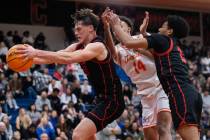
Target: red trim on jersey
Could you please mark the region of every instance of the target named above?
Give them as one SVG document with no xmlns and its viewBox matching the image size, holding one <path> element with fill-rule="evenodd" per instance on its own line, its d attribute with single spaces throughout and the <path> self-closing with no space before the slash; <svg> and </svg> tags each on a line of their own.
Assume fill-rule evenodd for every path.
<svg viewBox="0 0 210 140">
<path fill-rule="evenodd" d="M 104 87 L 105 91 L 104 89 L 105 93 L 104 91 L 105 95 L 104 95 L 106 100 L 107 97 L 106 92 L 107 94 L 107 89 L 106 84 L 107 86 L 104 73 L 103 69 L 102 69 L 100 64 L 98 64 L 101 70 L 103 78 Z M 100 82 L 102 81 L 97 81 Z"/>
<path fill-rule="evenodd" d="M 162 53 L 158 53 L 154 51 L 154 53 L 153 51 L 154 55 L 159 56 L 163 56 L 168 54 L 172 51 L 173 47 L 173 41 L 170 37 L 170 46 L 166 51 Z"/>
<path fill-rule="evenodd" d="M 106 120 L 105 117 L 106 119 L 107 110 L 110 106 L 111 105 L 111 101 L 110 100 L 108 106 L 106 106 L 104 116 L 102 120 L 102 125 L 101 123 L 102 127 L 103 129 L 104 127 L 104 121 Z"/>
<path fill-rule="evenodd" d="M 177 129 L 178 131 L 178 129 L 186 127 L 191 126 L 197 127 L 199 132 L 202 130 L 200 129 L 198 124 L 194 124 L 186 123 L 182 123 L 184 124 L 180 124 L 180 125 Z"/>
<path fill-rule="evenodd" d="M 186 115 L 187 111 L 186 102 L 185 96 L 177 80 L 175 75 L 172 73 L 172 69 L 170 61 L 169 55 L 167 55 L 169 66 L 170 72 L 173 77 L 175 81 L 182 96 L 183 101 L 184 105 L 184 120 Z"/>
<path fill-rule="evenodd" d="M 147 125 L 143 126 L 143 129 L 147 129 L 150 128 L 158 126 L 156 125 L 158 124 L 153 124 L 151 125 Z"/>
<path fill-rule="evenodd" d="M 172 111 L 168 108 L 163 108 L 159 110 L 158 113 L 163 112 L 170 112 Z"/>
<path fill-rule="evenodd" d="M 157 58 L 159 58 L 160 66 L 160 71 L 162 75 L 162 62 L 160 58 L 160 56 Z"/>
<path fill-rule="evenodd" d="M 180 113 L 179 115 L 177 104 L 175 99 L 170 85 L 168 81 L 167 82 L 170 92 L 170 94 L 169 92 L 170 96 L 172 96 L 175 108 L 177 116 L 183 121 L 184 119 Z"/>
<path fill-rule="evenodd" d="M 109 116 L 106 118 L 104 119 L 106 120 L 110 118 L 115 114 L 116 114 L 117 110 L 118 110 L 119 104 L 118 100 L 116 100 L 116 95 L 114 95 L 114 100 L 115 98 L 114 102 L 118 101 L 117 102 L 117 106 L 115 107 L 115 111 Z"/>
<path fill-rule="evenodd" d="M 171 87 L 169 83 L 167 82 L 169 81 L 166 81 L 168 85 L 169 89 L 171 93 L 168 94 L 171 94 L 172 98 L 173 96 L 173 101 L 174 103 L 177 116 L 182 120 L 183 120 L 183 117 L 179 114 L 176 101 L 173 95 Z M 161 73 L 162 71 L 162 62 L 159 56 L 159 61 L 161 69 Z"/>
<path fill-rule="evenodd" d="M 87 113 L 93 115 L 96 119 L 101 120 L 103 120 L 99 118 L 101 117 L 99 117 L 95 114 L 92 112 Z"/>
<path fill-rule="evenodd" d="M 111 68 L 110 63 L 107 65 L 109 66 L 109 70 L 111 75 L 110 74 L 112 81 L 113 84 L 114 82 L 113 72 Z M 114 90 L 115 84 L 114 83 L 112 91 L 113 90 Z M 116 93 L 114 91 L 113 92 Z"/>
</svg>

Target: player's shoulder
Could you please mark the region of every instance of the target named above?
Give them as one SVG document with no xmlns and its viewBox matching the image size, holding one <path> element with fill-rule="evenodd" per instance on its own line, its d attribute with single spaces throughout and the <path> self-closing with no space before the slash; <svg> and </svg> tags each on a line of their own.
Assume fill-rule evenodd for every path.
<svg viewBox="0 0 210 140">
<path fill-rule="evenodd" d="M 87 44 L 88 45 L 84 48 L 97 52 L 102 51 L 106 49 L 105 45 L 101 42 L 95 42 Z"/>
<path fill-rule="evenodd" d="M 147 37 L 149 38 L 153 38 L 157 40 L 170 40 L 170 37 L 167 36 L 162 34 L 156 33 L 152 34 L 150 34 L 152 35 Z"/>
<path fill-rule="evenodd" d="M 90 47 L 91 46 L 96 47 L 105 47 L 105 44 L 102 42 L 91 42 L 93 43 L 90 43 L 86 46 Z"/>
</svg>

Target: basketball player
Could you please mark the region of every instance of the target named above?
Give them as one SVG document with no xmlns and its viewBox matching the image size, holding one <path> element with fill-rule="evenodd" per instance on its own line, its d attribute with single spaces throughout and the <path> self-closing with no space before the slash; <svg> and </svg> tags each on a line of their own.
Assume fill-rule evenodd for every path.
<svg viewBox="0 0 210 140">
<path fill-rule="evenodd" d="M 184 19 L 179 16 L 173 15 L 167 17 L 167 19 L 159 29 L 159 33 L 143 38 L 134 39 L 129 34 L 125 33 L 121 27 L 121 23 L 119 17 L 115 14 L 109 11 L 109 18 L 111 26 L 114 31 L 122 43 L 128 48 L 133 48 L 137 49 L 139 48 L 150 49 L 154 49 L 154 55 L 157 72 L 160 81 L 166 93 L 168 94 L 169 98 L 170 107 L 172 112 L 172 117 L 175 128 L 180 135 L 184 140 L 199 140 L 199 127 L 202 108 L 202 100 L 201 96 L 195 88 L 191 83 L 188 74 L 187 62 L 179 46 L 180 44 L 179 39 L 187 36 L 189 31 L 189 25 Z"/>
<path fill-rule="evenodd" d="M 131 79 L 134 84 L 136 84 L 138 93 L 141 97 L 141 103 L 143 107 L 142 120 L 143 126 L 144 136 L 146 140 L 159 140 L 159 138 L 162 140 L 172 140 L 170 131 L 171 127 L 171 115 L 170 111 L 168 98 L 163 89 L 157 76 L 155 64 L 154 59 L 152 55 L 149 51 L 142 50 L 136 51 L 138 50 L 129 50 L 125 48 L 123 44 L 119 44 L 114 47 L 114 45 L 109 26 L 108 21 L 106 21 L 106 17 L 110 9 L 106 9 L 102 16 L 103 21 L 106 39 L 108 43 L 107 43 L 111 51 L 116 63 L 120 65 L 126 73 Z M 121 27 L 127 34 L 131 35 L 133 28 L 132 26 L 133 24 L 129 18 L 121 16 L 120 18 L 121 22 L 120 23 Z M 141 26 L 142 30 L 144 27 L 146 30 L 149 17 L 148 12 L 147 13 Z"/>
<path fill-rule="evenodd" d="M 119 79 L 116 74 L 114 67 L 114 63 L 110 53 L 104 44 L 101 38 L 97 36 L 96 31 L 99 22 L 99 18 L 89 9 L 82 9 L 76 12 L 75 17 L 75 34 L 78 40 L 78 43 L 74 43 L 64 50 L 56 52 L 44 51 L 36 49 L 30 46 L 24 47 L 18 49 L 17 53 L 21 54 L 20 57 L 32 58 L 34 59 L 34 63 L 38 64 L 55 63 L 64 64 L 75 63 L 79 63 L 86 74 L 89 80 L 95 89 L 97 96 L 101 99 L 99 99 L 98 103 L 92 111 L 88 113 L 86 117 L 80 122 L 73 132 L 73 140 L 94 140 L 96 132 L 102 130 L 106 125 L 110 123 L 116 119 L 121 115 L 124 110 L 125 106 L 122 91 L 121 83 Z"/>
</svg>

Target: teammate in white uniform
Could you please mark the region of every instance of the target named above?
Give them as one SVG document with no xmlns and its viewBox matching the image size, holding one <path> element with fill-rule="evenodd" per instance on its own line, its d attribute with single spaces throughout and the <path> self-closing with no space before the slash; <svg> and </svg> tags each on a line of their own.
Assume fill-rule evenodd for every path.
<svg viewBox="0 0 210 140">
<path fill-rule="evenodd" d="M 139 50 L 129 50 L 125 48 L 122 44 L 119 44 L 114 47 L 108 22 L 106 19 L 108 9 L 106 9 L 102 16 L 102 18 L 104 23 L 104 27 L 107 38 L 106 39 L 115 60 L 123 69 L 137 87 L 137 92 L 141 97 L 141 101 L 143 109 L 142 118 L 145 140 L 159 140 L 157 139 L 165 140 L 172 140 L 170 131 L 171 125 L 171 115 L 169 106 L 169 102 L 168 98 L 163 89 L 157 76 L 155 63 L 152 55 L 149 51 Z M 128 18 L 124 17 L 121 17 L 121 25 L 125 32 L 130 33 L 132 26 Z M 147 29 L 148 16 L 147 14 L 141 27 Z"/>
</svg>

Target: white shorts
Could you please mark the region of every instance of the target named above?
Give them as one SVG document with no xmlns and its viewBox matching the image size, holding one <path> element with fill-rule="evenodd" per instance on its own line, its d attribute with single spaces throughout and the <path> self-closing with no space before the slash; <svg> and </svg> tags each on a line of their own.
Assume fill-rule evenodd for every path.
<svg viewBox="0 0 210 140">
<path fill-rule="evenodd" d="M 157 90 L 155 94 L 143 95 L 141 96 L 142 112 L 142 120 L 143 128 L 146 128 L 156 126 L 157 122 L 157 114 L 162 111 L 166 111 L 170 112 L 169 101 L 167 96 L 162 88 L 158 88 L 154 90 Z"/>
</svg>

